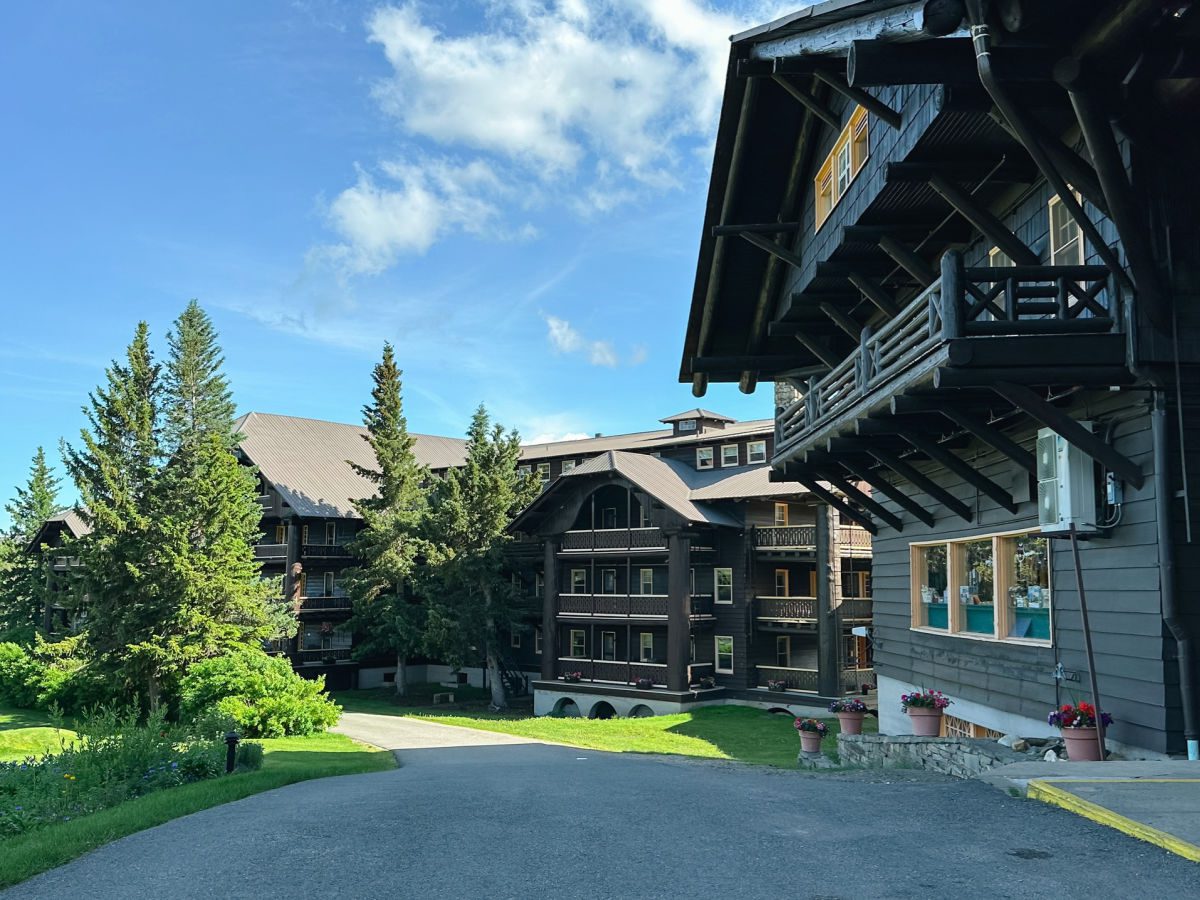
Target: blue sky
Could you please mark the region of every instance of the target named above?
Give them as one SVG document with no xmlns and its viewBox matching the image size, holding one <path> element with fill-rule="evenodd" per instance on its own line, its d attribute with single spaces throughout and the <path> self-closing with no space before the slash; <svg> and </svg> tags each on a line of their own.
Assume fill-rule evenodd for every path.
<svg viewBox="0 0 1200 900">
<path fill-rule="evenodd" d="M 698 245 L 728 35 L 788 9 L 756 2 L 707 4 L 699 0 L 502 0 L 381 5 L 320 0 L 184 3 L 48 2 L 5 5 L 0 22 L 8 38 L 0 67 L 6 138 L 0 245 L 0 408 L 6 428 L 0 447 L 0 496 L 10 497 L 38 443 L 57 454 L 59 437 L 75 438 L 83 422 L 79 407 L 144 317 L 161 348 L 171 321 L 195 296 L 219 327 L 239 408 L 356 422 L 382 342 L 392 340 L 403 368 L 410 429 L 458 435 L 480 400 L 527 439 L 639 430 L 695 402 L 676 376 Z M 723 384 L 712 388 L 703 404 L 742 419 L 770 415 L 769 391 L 747 397 Z"/>
</svg>

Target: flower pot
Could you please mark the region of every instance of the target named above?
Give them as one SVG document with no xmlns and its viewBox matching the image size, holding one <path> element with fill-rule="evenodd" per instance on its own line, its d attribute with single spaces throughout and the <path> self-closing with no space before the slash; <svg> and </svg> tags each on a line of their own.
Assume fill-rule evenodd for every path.
<svg viewBox="0 0 1200 900">
<path fill-rule="evenodd" d="M 819 752 L 821 748 L 822 736 L 817 732 L 799 731 L 802 752 Z"/>
<path fill-rule="evenodd" d="M 862 726 L 865 714 L 861 712 L 840 712 L 836 714 L 839 721 L 840 729 L 840 733 L 848 735 L 858 735 L 862 733 Z"/>
<path fill-rule="evenodd" d="M 1060 729 L 1060 733 L 1066 745 L 1066 750 L 1069 761 L 1100 761 L 1101 757 L 1097 737 L 1097 729 L 1093 727 L 1072 727 Z"/>
<path fill-rule="evenodd" d="M 913 734 L 917 736 L 939 736 L 942 714 L 942 710 L 931 707 L 911 707 L 906 711 L 909 716 Z"/>
</svg>

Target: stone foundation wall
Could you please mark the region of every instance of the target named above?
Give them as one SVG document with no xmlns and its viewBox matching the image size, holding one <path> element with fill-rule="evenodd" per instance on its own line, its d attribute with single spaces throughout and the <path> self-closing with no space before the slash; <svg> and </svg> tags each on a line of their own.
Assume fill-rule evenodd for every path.
<svg viewBox="0 0 1200 900">
<path fill-rule="evenodd" d="M 1032 757 L 1028 753 L 1016 752 L 989 739 L 952 738 L 873 734 L 859 735 L 839 734 L 837 738 L 839 759 L 843 766 L 859 766 L 871 768 L 899 768 L 922 769 L 962 778 L 972 778 L 993 767 L 1018 762 L 1028 762 Z"/>
</svg>

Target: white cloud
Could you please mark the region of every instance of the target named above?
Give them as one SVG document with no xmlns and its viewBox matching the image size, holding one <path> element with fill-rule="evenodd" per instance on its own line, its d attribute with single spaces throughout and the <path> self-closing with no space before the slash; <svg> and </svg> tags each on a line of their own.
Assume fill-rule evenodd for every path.
<svg viewBox="0 0 1200 900">
<path fill-rule="evenodd" d="M 535 435 L 530 439 L 524 442 L 526 444 L 543 444 L 586 439 L 590 438 L 593 436 L 584 432 L 568 432 L 562 433 L 548 432 L 544 432 Z"/>
<path fill-rule="evenodd" d="M 543 315 L 547 325 L 547 338 L 555 352 L 561 354 L 585 353 L 591 365 L 614 368 L 619 365 L 618 355 L 611 341 L 587 339 L 573 326 L 567 320 L 551 315 Z"/>
<path fill-rule="evenodd" d="M 611 343 L 606 341 L 595 341 L 590 344 L 589 349 L 589 360 L 592 365 L 611 367 L 616 367 L 618 363 L 616 352 Z"/>
</svg>

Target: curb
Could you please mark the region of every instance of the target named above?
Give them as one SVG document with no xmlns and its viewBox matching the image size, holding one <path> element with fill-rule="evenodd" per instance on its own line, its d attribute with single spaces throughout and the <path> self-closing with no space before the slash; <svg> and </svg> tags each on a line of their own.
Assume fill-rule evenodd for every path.
<svg viewBox="0 0 1200 900">
<path fill-rule="evenodd" d="M 1047 781 L 1035 779 L 1029 781 L 1027 796 L 1072 812 L 1098 823 L 1159 847 L 1193 862 L 1200 862 L 1200 847 L 1159 829 L 1128 818 L 1082 798 Z M 1195 783 L 1196 779 L 1115 779 L 1073 780 L 1069 783 L 1120 783 L 1149 782 L 1153 783 L 1184 782 Z"/>
</svg>

